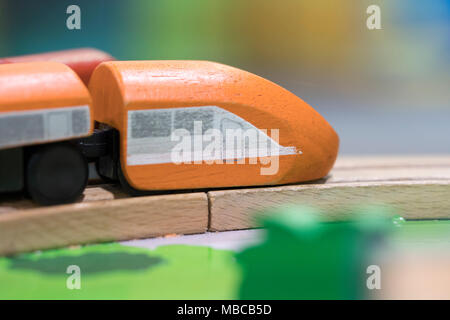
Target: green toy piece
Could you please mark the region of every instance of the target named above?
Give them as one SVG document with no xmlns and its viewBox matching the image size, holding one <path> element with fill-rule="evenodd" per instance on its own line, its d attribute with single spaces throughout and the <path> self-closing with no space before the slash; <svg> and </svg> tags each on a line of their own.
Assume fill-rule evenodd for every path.
<svg viewBox="0 0 450 320">
<path fill-rule="evenodd" d="M 288 207 L 269 212 L 269 217 L 262 222 L 267 230 L 267 237 L 265 242 L 255 247 L 249 248 L 238 255 L 237 259 L 242 268 L 243 278 L 240 293 L 240 299 L 360 299 L 365 297 L 366 292 L 366 269 L 370 264 L 370 254 L 384 236 L 391 228 L 393 224 L 389 218 L 389 212 L 384 208 L 368 208 L 353 212 L 356 218 L 352 221 L 338 222 L 321 222 L 317 217 L 322 216 L 319 211 L 305 207 Z"/>
</svg>

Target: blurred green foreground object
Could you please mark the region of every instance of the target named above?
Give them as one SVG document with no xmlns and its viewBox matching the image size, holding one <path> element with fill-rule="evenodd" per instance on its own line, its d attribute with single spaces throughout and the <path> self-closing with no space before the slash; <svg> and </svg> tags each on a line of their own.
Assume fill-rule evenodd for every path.
<svg viewBox="0 0 450 320">
<path fill-rule="evenodd" d="M 240 299 L 365 299 L 366 283 L 366 269 L 370 264 L 370 255 L 376 247 L 381 244 L 385 234 L 393 227 L 393 223 L 388 214 L 388 210 L 381 208 L 366 208 L 360 211 L 354 212 L 355 219 L 351 221 L 339 222 L 321 222 L 317 218 L 321 213 L 310 208 L 300 207 L 290 207 L 269 212 L 269 217 L 262 223 L 267 229 L 267 236 L 266 241 L 258 246 L 247 249 L 238 255 L 238 260 L 243 270 L 243 280 L 240 291 Z"/>
</svg>

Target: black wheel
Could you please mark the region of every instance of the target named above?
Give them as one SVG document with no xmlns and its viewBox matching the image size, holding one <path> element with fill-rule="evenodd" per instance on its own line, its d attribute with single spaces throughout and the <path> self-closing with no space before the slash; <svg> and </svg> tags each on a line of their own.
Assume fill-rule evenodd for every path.
<svg viewBox="0 0 450 320">
<path fill-rule="evenodd" d="M 86 159 L 81 153 L 78 148 L 68 143 L 57 143 L 38 147 L 32 150 L 27 163 L 26 174 L 26 183 L 28 193 L 34 201 L 44 205 L 69 203 L 74 201 L 81 196 L 87 184 L 88 178 L 88 165 Z"/>
</svg>

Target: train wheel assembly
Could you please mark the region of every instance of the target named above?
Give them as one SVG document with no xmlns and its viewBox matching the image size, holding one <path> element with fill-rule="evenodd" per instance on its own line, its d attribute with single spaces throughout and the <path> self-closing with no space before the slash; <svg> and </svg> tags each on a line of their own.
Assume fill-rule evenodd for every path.
<svg viewBox="0 0 450 320">
<path fill-rule="evenodd" d="M 88 165 L 85 158 L 77 147 L 69 143 L 57 143 L 48 145 L 41 146 L 31 149 L 26 166 L 26 186 L 28 193 L 34 201 L 40 204 L 47 205 L 69 203 L 74 201 L 81 196 L 87 184 L 88 178 Z"/>
</svg>

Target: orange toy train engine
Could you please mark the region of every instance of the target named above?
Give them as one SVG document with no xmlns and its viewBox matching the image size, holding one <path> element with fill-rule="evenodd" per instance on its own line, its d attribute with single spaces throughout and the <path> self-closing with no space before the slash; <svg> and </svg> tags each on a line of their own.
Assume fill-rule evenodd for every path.
<svg viewBox="0 0 450 320">
<path fill-rule="evenodd" d="M 35 201 L 45 204 L 74 202 L 83 191 L 87 182 L 87 161 L 96 161 L 99 174 L 103 177 L 119 181 L 128 191 L 136 193 L 155 191 L 286 184 L 318 179 L 326 175 L 334 164 L 338 149 L 338 136 L 328 123 L 312 108 L 295 95 L 267 80 L 250 73 L 221 64 L 203 61 L 111 61 L 101 63 L 91 75 L 88 90 L 73 71 L 62 64 L 47 62 L 20 63 L 0 66 L 0 191 L 18 191 L 25 188 Z"/>
</svg>

